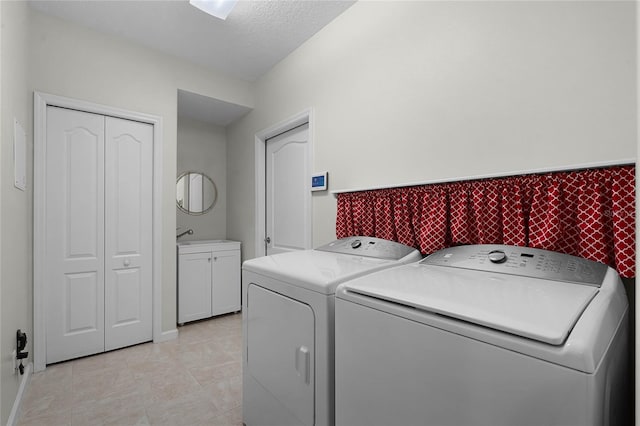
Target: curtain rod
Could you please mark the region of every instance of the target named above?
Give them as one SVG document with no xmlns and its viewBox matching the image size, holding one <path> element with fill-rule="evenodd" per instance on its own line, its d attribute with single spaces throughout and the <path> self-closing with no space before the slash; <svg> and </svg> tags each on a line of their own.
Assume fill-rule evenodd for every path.
<svg viewBox="0 0 640 426">
<path fill-rule="evenodd" d="M 332 190 L 331 193 L 335 196 L 341 193 L 361 192 L 366 191 L 418 186 L 446 183 L 497 178 L 525 175 L 541 174 L 570 171 L 574 171 L 620 166 L 635 165 L 637 159 L 633 158 L 617 160 L 597 162 L 557 167 L 558 168 L 545 168 L 505 172 L 492 174 L 468 176 L 457 178 L 446 178 L 400 184 L 375 186 L 373 187 L 346 189 Z"/>
</svg>

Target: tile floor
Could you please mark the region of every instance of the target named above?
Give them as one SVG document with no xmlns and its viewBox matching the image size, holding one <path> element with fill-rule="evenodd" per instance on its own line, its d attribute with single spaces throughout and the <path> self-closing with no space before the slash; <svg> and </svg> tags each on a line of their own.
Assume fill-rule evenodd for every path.
<svg viewBox="0 0 640 426">
<path fill-rule="evenodd" d="M 18 426 L 37 425 L 57 426 L 106 425 L 187 425 L 242 426 L 241 403 L 242 397 L 241 356 L 242 349 L 241 326 L 241 313 L 221 317 L 189 324 L 179 328 L 179 337 L 175 340 L 157 344 L 149 343 L 48 366 L 44 372 L 33 374 L 23 401 Z"/>
</svg>

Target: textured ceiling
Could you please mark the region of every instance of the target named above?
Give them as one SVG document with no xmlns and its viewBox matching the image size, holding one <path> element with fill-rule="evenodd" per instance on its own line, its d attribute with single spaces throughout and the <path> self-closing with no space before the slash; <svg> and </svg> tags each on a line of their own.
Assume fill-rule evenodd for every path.
<svg viewBox="0 0 640 426">
<path fill-rule="evenodd" d="M 210 16 L 189 4 L 187 0 L 140 0 L 134 1 L 102 0 L 47 0 L 41 1 L 29 0 L 30 6 L 38 11 L 80 24 L 98 31 L 119 36 L 142 45 L 246 81 L 255 81 L 281 60 L 352 5 L 356 1 L 300 0 L 240 0 L 225 21 Z M 244 106 L 233 104 L 186 91 L 178 90 L 178 115 L 195 119 L 224 127 L 246 114 L 250 109 Z"/>
<path fill-rule="evenodd" d="M 96 30 L 120 36 L 143 45 L 247 81 L 254 81 L 268 71 L 276 64 L 354 3 L 350 1 L 301 0 L 240 1 L 225 21 L 212 17 L 189 5 L 188 0 L 156 1 L 151 0 L 135 1 L 67 1 L 51 0 L 39 1 L 31 0 L 30 5 L 41 12 L 72 21 Z"/>
</svg>

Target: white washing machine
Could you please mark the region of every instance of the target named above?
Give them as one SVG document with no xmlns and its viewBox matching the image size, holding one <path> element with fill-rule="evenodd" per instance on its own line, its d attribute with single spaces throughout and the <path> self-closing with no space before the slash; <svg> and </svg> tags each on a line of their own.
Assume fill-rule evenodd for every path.
<svg viewBox="0 0 640 426">
<path fill-rule="evenodd" d="M 398 243 L 370 237 L 348 237 L 313 250 L 292 252 L 257 258 L 244 262 L 242 270 L 243 340 L 243 421 L 247 426 L 334 425 L 334 298 L 337 285 L 347 280 L 372 272 L 406 263 L 419 261 L 422 257 L 417 250 Z"/>
<path fill-rule="evenodd" d="M 437 425 L 465 426 L 621 425 L 625 416 L 627 361 L 628 303 L 622 283 L 614 270 L 602 264 L 575 257 L 537 249 L 496 245 L 452 247 L 438 252 L 420 262 L 380 272 L 342 284 L 336 291 L 335 322 L 336 426 Z"/>
</svg>

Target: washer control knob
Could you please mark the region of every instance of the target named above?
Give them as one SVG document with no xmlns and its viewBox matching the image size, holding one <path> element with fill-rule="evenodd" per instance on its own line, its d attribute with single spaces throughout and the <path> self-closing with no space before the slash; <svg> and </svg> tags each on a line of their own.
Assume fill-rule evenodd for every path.
<svg viewBox="0 0 640 426">
<path fill-rule="evenodd" d="M 351 243 L 351 246 L 354 250 L 355 249 L 359 248 L 362 244 L 360 240 L 355 240 Z"/>
<path fill-rule="evenodd" d="M 503 250 L 494 250 L 490 252 L 489 252 L 488 256 L 489 260 L 493 263 L 498 263 L 496 264 L 504 263 L 507 259 L 507 257 Z"/>
</svg>

